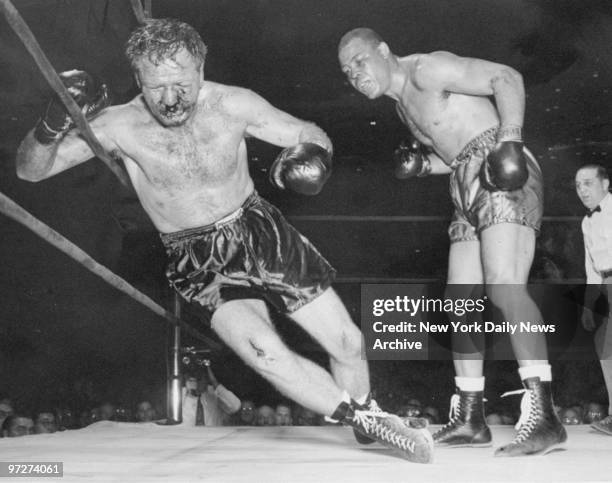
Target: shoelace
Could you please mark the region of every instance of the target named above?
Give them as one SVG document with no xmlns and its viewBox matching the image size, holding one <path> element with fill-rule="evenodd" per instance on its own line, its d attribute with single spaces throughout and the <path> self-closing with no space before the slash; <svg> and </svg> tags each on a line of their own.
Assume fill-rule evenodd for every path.
<svg viewBox="0 0 612 483">
<path fill-rule="evenodd" d="M 381 423 L 378 419 L 387 418 L 393 415 L 383 411 L 375 404 L 375 408 L 371 410 L 355 410 L 353 418 L 355 422 L 363 427 L 367 433 L 375 435 L 381 439 L 393 445 L 407 451 L 414 452 L 416 444 L 415 441 L 411 440 L 389 427 Z"/>
<path fill-rule="evenodd" d="M 382 413 L 384 412 L 378 405 L 375 400 L 371 399 L 369 403 L 368 408 L 367 410 L 374 413 Z"/>
<path fill-rule="evenodd" d="M 537 406 L 535 403 L 535 392 L 527 389 L 521 389 L 513 391 L 509 391 L 501 395 L 502 398 L 507 396 L 514 395 L 523 394 L 520 407 L 521 414 L 514 428 L 518 431 L 513 443 L 520 443 L 526 439 L 534 428 L 537 421 Z"/>
<path fill-rule="evenodd" d="M 460 398 L 459 394 L 453 394 L 450 400 L 449 417 L 449 421 L 443 427 L 438 430 L 438 433 L 442 433 L 447 430 L 453 427 L 457 421 L 460 413 Z"/>
</svg>

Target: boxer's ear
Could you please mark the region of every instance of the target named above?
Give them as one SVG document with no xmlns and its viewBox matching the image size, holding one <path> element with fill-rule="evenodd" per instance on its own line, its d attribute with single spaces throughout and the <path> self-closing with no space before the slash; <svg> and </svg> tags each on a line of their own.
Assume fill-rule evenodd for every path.
<svg viewBox="0 0 612 483">
<path fill-rule="evenodd" d="M 386 59 L 389 57 L 390 53 L 390 49 L 387 43 L 385 42 L 381 42 L 377 47 L 377 49 L 382 56 L 382 57 Z"/>
</svg>

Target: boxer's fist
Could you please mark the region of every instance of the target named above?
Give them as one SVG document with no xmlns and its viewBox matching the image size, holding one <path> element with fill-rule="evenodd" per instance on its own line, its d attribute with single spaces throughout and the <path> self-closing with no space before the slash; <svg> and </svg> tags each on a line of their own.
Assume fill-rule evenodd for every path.
<svg viewBox="0 0 612 483">
<path fill-rule="evenodd" d="M 409 145 L 404 142 L 393 152 L 394 170 L 394 174 L 397 179 L 406 179 L 414 177 L 423 177 L 428 175 L 431 170 L 431 164 L 428 158 L 428 149 L 415 139 Z"/>
<path fill-rule="evenodd" d="M 106 85 L 98 82 L 86 72 L 78 70 L 71 70 L 59 74 L 60 78 L 75 101 L 87 119 L 91 119 L 99 112 L 110 104 L 110 96 Z M 36 126 L 34 133 L 37 140 L 43 144 L 47 144 L 59 139 L 70 129 L 74 126 L 74 122 L 66 109 L 59 96 L 55 95 L 49 102 L 43 115 Z"/>
<path fill-rule="evenodd" d="M 519 189 L 525 184 L 528 178 L 527 161 L 526 157 L 523 151 L 523 143 L 519 141 L 505 141 L 498 142 L 494 149 L 489 153 L 481 168 L 480 175 L 481 182 L 484 188 L 490 191 L 511 191 Z"/>
<path fill-rule="evenodd" d="M 281 189 L 289 189 L 300 194 L 311 195 L 318 194 L 331 174 L 332 156 L 327 150 L 315 143 L 301 143 L 295 146 L 284 149 L 278 156 L 270 168 L 270 180 L 272 184 Z"/>
</svg>

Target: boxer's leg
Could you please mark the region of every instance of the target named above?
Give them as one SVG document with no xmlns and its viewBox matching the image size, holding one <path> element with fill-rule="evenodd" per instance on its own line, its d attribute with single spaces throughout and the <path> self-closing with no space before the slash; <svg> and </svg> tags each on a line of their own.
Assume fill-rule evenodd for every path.
<svg viewBox="0 0 612 483">
<path fill-rule="evenodd" d="M 483 335 L 456 333 L 452 333 L 453 357 L 456 374 L 455 382 L 456 394 L 451 397 L 449 422 L 433 435 L 436 444 L 456 447 L 467 446 L 491 446 L 491 434 L 485 420 L 483 395 L 484 391 L 483 363 L 484 351 L 484 339 Z M 481 291 L 483 280 L 479 240 L 471 239 L 452 243 L 449 252 L 449 266 L 447 290 L 445 296 L 449 298 L 473 299 L 482 296 Z"/>
<path fill-rule="evenodd" d="M 291 314 L 291 318 L 295 321 L 305 330 L 326 350 L 330 357 L 330 368 L 335 381 L 342 388 L 361 406 L 374 411 L 379 410 L 378 405 L 371 399 L 368 366 L 363 349 L 363 337 L 360 331 L 351 318 L 343 303 L 332 288 L 328 288 L 320 295 L 307 304 Z M 367 444 L 374 443 L 373 439 L 363 437 L 359 432 L 355 431 L 355 437 L 360 444 Z"/>
<path fill-rule="evenodd" d="M 381 412 L 372 413 L 357 407 L 343 390 L 336 385 L 330 374 L 314 363 L 292 352 L 282 341 L 272 326 L 264 302 L 257 300 L 234 300 L 223 304 L 215 311 L 212 320 L 212 327 L 222 340 L 231 348 L 252 368 L 271 383 L 281 392 L 307 408 L 338 420 L 352 427 L 364 436 L 371 438 L 392 449 L 402 457 L 410 461 L 422 463 L 430 463 L 433 456 L 433 442 L 427 430 L 423 428 L 411 428 L 396 416 Z M 306 317 L 324 313 L 325 309 L 316 305 L 309 311 L 310 302 L 300 309 L 302 322 L 307 325 Z M 325 298 L 318 304 L 325 304 Z"/>
<path fill-rule="evenodd" d="M 233 300 L 223 304 L 214 312 L 211 325 L 213 329 L 224 342 L 250 367 L 267 380 L 282 393 L 303 406 L 326 416 L 331 416 L 344 399 L 343 391 L 337 386 L 328 372 L 313 362 L 293 352 L 287 347 L 273 328 L 264 302 L 260 300 Z"/>
<path fill-rule="evenodd" d="M 505 320 L 513 322 L 522 321 L 542 322 L 541 313 L 527 291 L 527 281 L 533 258 L 535 245 L 535 233 L 533 228 L 515 223 L 501 223 L 490 226 L 481 233 L 481 248 L 486 288 L 489 298 L 500 310 Z M 519 372 L 526 390 L 521 405 L 521 416 L 518 433 L 513 442 L 497 449 L 496 456 L 518 456 L 531 454 L 546 453 L 558 447 L 567 439 L 566 431 L 554 411 L 551 387 L 551 373 L 547 358 L 545 334 L 517 332 L 510 337 L 520 367 Z"/>
<path fill-rule="evenodd" d="M 291 314 L 290 317 L 308 333 L 326 350 L 330 358 L 330 370 L 337 385 L 348 392 L 351 397 L 360 403 L 370 392 L 370 385 L 367 361 L 362 351 L 363 347 L 363 337 L 358 327 L 351 318 L 343 303 L 332 288 L 328 288 L 320 295 Z"/>
</svg>

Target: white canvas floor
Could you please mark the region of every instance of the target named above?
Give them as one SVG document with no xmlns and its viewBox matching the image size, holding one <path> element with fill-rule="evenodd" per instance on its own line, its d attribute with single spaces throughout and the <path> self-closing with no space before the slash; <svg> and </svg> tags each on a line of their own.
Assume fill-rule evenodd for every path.
<svg viewBox="0 0 612 483">
<path fill-rule="evenodd" d="M 153 423 L 126 423 L 100 422 L 83 429 L 50 434 L 0 439 L 0 461 L 62 461 L 64 470 L 62 481 L 96 482 L 101 481 L 133 482 L 150 481 L 186 482 L 192 481 L 289 483 L 300 482 L 456 482 L 579 482 L 612 481 L 612 437 L 598 433 L 586 426 L 568 426 L 569 439 L 566 450 L 553 452 L 547 455 L 516 458 L 493 458 L 493 448 L 511 440 L 514 429 L 510 426 L 493 427 L 494 447 L 459 449 L 437 448 L 433 464 L 425 465 L 410 463 L 396 457 L 379 445 L 361 446 L 356 443 L 349 428 L 335 427 L 202 427 L 160 426 Z M 21 481 L 59 481 L 51 478 L 21 479 Z"/>
</svg>

